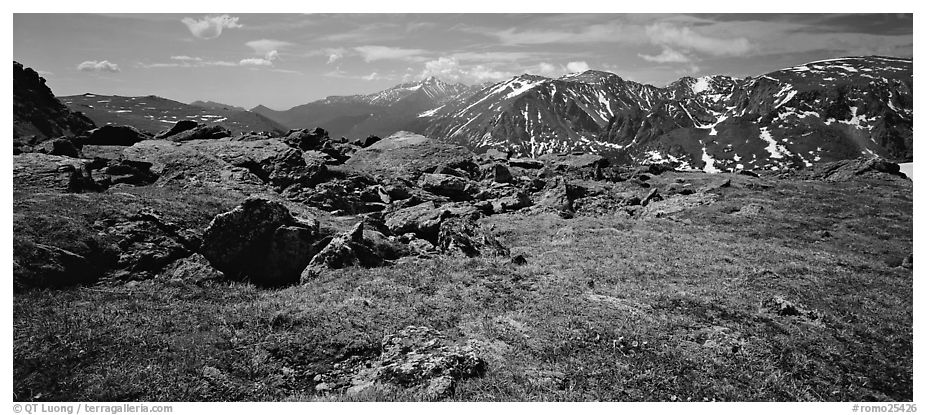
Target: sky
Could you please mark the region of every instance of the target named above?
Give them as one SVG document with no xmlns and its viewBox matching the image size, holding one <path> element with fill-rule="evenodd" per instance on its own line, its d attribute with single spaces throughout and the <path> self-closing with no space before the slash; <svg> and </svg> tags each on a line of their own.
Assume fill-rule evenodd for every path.
<svg viewBox="0 0 926 415">
<path fill-rule="evenodd" d="M 913 57 L 913 14 L 339 14 L 24 14 L 13 14 L 13 59 L 40 72 L 57 96 L 88 93 L 131 96 L 156 95 L 184 102 L 208 100 L 249 108 L 262 104 L 279 111 L 329 96 L 370 93 L 433 75 L 445 81 L 472 84 L 500 81 L 524 73 L 555 77 L 591 69 L 612 72 L 628 80 L 662 86 L 681 77 L 722 74 L 740 77 L 752 76 L 811 61 L 845 56 L 874 55 Z"/>
</svg>

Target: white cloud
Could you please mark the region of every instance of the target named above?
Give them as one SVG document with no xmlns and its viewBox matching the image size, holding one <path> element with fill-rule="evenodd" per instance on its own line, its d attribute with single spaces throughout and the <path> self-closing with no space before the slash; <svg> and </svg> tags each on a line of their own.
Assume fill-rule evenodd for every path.
<svg viewBox="0 0 926 415">
<path fill-rule="evenodd" d="M 362 76 L 361 79 L 368 81 L 376 80 L 381 78 L 378 74 L 377 72 L 374 72 L 370 74 L 365 76 Z"/>
<path fill-rule="evenodd" d="M 260 58 L 249 58 L 243 59 L 239 61 L 239 65 L 244 66 L 273 66 L 273 62 L 279 58 L 279 54 L 277 50 L 271 50 L 265 53 L 264 57 Z"/>
<path fill-rule="evenodd" d="M 192 57 L 184 55 L 181 55 L 177 56 L 171 56 L 170 58 L 171 60 L 186 61 L 194 61 L 198 62 L 202 61 L 202 58 L 198 57 Z"/>
<path fill-rule="evenodd" d="M 699 33 L 688 26 L 680 27 L 666 23 L 656 23 L 646 27 L 646 33 L 652 42 L 665 46 L 671 46 L 686 50 L 691 50 L 715 56 L 739 56 L 744 55 L 753 49 L 752 43 L 744 37 L 720 36 L 709 36 Z"/>
<path fill-rule="evenodd" d="M 247 58 L 239 61 L 239 64 L 243 66 L 272 66 L 272 61 L 262 58 Z"/>
<path fill-rule="evenodd" d="M 187 17 L 181 20 L 195 37 L 203 39 L 213 39 L 219 37 L 222 33 L 223 29 L 239 28 L 244 26 L 238 24 L 239 18 L 226 15 L 219 16 L 207 16 L 198 20 L 193 18 Z"/>
<path fill-rule="evenodd" d="M 276 51 L 294 45 L 293 43 L 284 41 L 269 39 L 262 39 L 246 42 L 245 45 L 253 49 L 256 53 L 261 54 L 266 54 L 272 51 Z"/>
<path fill-rule="evenodd" d="M 567 71 L 572 73 L 579 72 L 584 72 L 590 69 L 589 65 L 584 61 L 575 61 L 567 63 L 566 67 Z"/>
<path fill-rule="evenodd" d="M 658 55 L 653 55 L 639 54 L 640 57 L 647 61 L 659 63 L 686 63 L 691 60 L 689 57 L 673 49 L 666 47 L 665 46 Z"/>
<path fill-rule="evenodd" d="M 492 80 L 499 80 L 513 77 L 513 73 L 496 69 L 482 64 L 470 66 L 460 64 L 458 60 L 452 57 L 441 57 L 438 59 L 429 61 L 425 63 L 425 68 L 419 76 L 422 78 L 429 76 L 435 76 L 445 81 L 462 82 L 474 82 L 479 83 Z"/>
<path fill-rule="evenodd" d="M 108 60 L 98 61 L 93 60 L 91 61 L 85 61 L 79 64 L 76 68 L 80 71 L 89 72 L 120 72 L 120 69 L 118 65 L 110 62 Z"/>
<path fill-rule="evenodd" d="M 343 58 L 346 51 L 342 48 L 333 48 L 331 49 L 327 49 L 325 52 L 328 56 L 327 64 L 332 64 Z"/>
<path fill-rule="evenodd" d="M 554 76 L 561 73 L 561 69 L 552 64 L 546 62 L 542 62 L 537 65 L 536 71 L 528 71 L 531 72 L 536 72 L 536 74 L 544 76 Z"/>
<path fill-rule="evenodd" d="M 369 62 L 388 59 L 397 60 L 425 60 L 422 56 L 426 51 L 419 49 L 411 49 L 373 45 L 366 45 L 352 48 L 363 57 L 364 61 Z"/>
<path fill-rule="evenodd" d="M 636 27 L 618 22 L 595 24 L 586 25 L 578 30 L 573 31 L 567 30 L 518 30 L 513 28 L 495 31 L 484 28 L 470 28 L 464 29 L 467 31 L 491 35 L 497 37 L 502 44 L 513 45 L 549 44 L 560 43 L 566 44 L 593 43 L 637 42 L 640 35 Z"/>
</svg>

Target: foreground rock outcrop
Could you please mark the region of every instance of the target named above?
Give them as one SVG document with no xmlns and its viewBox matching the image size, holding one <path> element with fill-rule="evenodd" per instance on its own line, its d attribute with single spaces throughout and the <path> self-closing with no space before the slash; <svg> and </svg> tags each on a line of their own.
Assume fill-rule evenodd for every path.
<svg viewBox="0 0 926 415">
<path fill-rule="evenodd" d="M 95 127 L 94 123 L 82 114 L 69 111 L 67 107 L 57 99 L 46 84 L 45 80 L 34 70 L 14 61 L 13 66 L 13 139 L 14 153 L 34 146 L 48 139 L 64 136 L 75 136 L 82 135 Z"/>
<path fill-rule="evenodd" d="M 426 399 L 440 399 L 450 396 L 460 380 L 483 376 L 488 366 L 478 343 L 472 341 L 461 344 L 450 341 L 439 331 L 424 326 L 409 326 L 399 331 L 385 336 L 382 342 L 382 355 L 370 360 L 360 359 L 349 359 L 340 364 L 341 369 L 336 369 L 316 376 L 316 392 L 343 392 L 349 395 L 358 395 L 382 385 L 396 386 L 408 389 Z"/>
<path fill-rule="evenodd" d="M 297 219 L 280 203 L 258 198 L 249 198 L 233 210 L 216 216 L 203 233 L 201 253 L 216 268 L 232 279 L 248 280 L 261 286 L 280 286 L 298 282 L 301 272 L 320 249 L 318 242 L 320 238 L 318 221 L 314 219 Z"/>
</svg>

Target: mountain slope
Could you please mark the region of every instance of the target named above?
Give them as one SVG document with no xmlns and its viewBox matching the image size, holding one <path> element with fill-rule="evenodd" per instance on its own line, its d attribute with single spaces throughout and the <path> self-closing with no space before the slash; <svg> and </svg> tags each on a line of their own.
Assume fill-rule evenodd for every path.
<svg viewBox="0 0 926 415">
<path fill-rule="evenodd" d="M 912 160 L 912 60 L 878 57 L 863 57 L 820 61 L 776 71 L 737 83 L 728 89 L 711 106 L 704 92 L 690 96 L 681 95 L 664 103 L 666 110 L 639 114 L 623 114 L 605 134 L 611 139 L 624 143 L 632 157 L 639 162 L 673 161 L 683 166 L 713 171 L 741 168 L 776 169 L 791 166 L 811 166 L 815 163 L 856 157 L 861 155 L 878 156 L 899 160 Z M 642 125 L 632 134 L 620 130 L 628 122 Z M 652 127 L 675 123 L 679 127 L 666 131 Z"/>
<path fill-rule="evenodd" d="M 61 101 L 73 110 L 77 110 L 84 113 L 98 125 L 117 124 L 129 125 L 153 133 L 169 128 L 179 120 L 187 119 L 203 123 L 221 125 L 234 133 L 254 131 L 278 131 L 283 132 L 288 129 L 280 124 L 259 114 L 233 108 L 195 106 L 155 96 L 131 97 L 98 95 L 88 94 L 60 97 Z"/>
<path fill-rule="evenodd" d="M 45 83 L 45 79 L 39 76 L 37 72 L 30 68 L 24 68 L 22 64 L 13 61 L 13 136 L 15 141 L 20 138 L 34 137 L 33 143 L 44 139 L 62 136 L 72 136 L 82 134 L 95 127 L 93 122 L 85 116 L 78 112 L 72 112 L 54 96 L 52 92 Z"/>
<path fill-rule="evenodd" d="M 464 100 L 452 102 L 424 116 L 428 118 L 425 134 L 462 144 L 476 150 L 505 147 L 519 154 L 535 156 L 546 153 L 580 150 L 604 153 L 621 149 L 620 145 L 612 141 L 599 139 L 600 133 L 614 116 L 624 110 L 637 109 L 649 110 L 666 92 L 654 87 L 624 80 L 610 72 L 588 71 L 580 74 L 569 75 L 556 79 L 524 74 L 486 88 Z"/>
<path fill-rule="evenodd" d="M 248 111 L 244 108 L 240 107 L 207 100 L 205 101 L 197 100 L 190 103 L 189 105 L 215 110 L 234 111 Z"/>
<path fill-rule="evenodd" d="M 742 80 L 720 75 L 695 78 L 685 77 L 662 88 L 639 84 L 606 72 L 590 71 L 554 79 L 531 75 L 521 75 L 489 87 L 462 100 L 455 101 L 423 114 L 418 126 L 420 132 L 482 151 L 491 148 L 507 148 L 520 155 L 538 156 L 543 153 L 577 151 L 593 152 L 639 163 L 672 162 L 679 167 L 715 171 L 738 169 L 777 169 L 874 154 L 896 160 L 912 160 L 912 60 L 883 57 L 861 57 L 819 61 Z"/>
<path fill-rule="evenodd" d="M 291 128 L 306 128 L 321 126 L 330 132 L 332 136 L 362 137 L 371 134 L 383 136 L 405 129 L 410 125 L 415 124 L 420 113 L 472 94 L 476 88 L 460 84 L 450 84 L 433 77 L 421 81 L 404 83 L 386 90 L 366 95 L 332 96 L 283 111 L 275 111 L 263 106 L 254 107 L 252 111 L 263 115 Z"/>
</svg>

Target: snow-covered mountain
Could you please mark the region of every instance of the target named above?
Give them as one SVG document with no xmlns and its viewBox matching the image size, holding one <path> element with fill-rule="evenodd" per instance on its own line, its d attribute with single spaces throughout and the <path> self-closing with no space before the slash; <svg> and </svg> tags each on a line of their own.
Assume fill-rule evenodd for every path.
<svg viewBox="0 0 926 415">
<path fill-rule="evenodd" d="M 332 136 L 359 137 L 374 134 L 384 136 L 403 129 L 408 129 L 409 124 L 417 123 L 419 113 L 436 108 L 450 101 L 462 99 L 475 92 L 475 88 L 459 83 L 453 84 L 447 83 L 435 77 L 430 77 L 421 81 L 404 83 L 380 92 L 364 95 L 332 96 L 283 111 L 274 111 L 261 105 L 251 110 L 292 128 L 310 128 L 316 126 L 321 126 L 329 131 Z"/>
<path fill-rule="evenodd" d="M 633 159 L 639 162 L 672 161 L 682 166 L 709 171 L 722 171 L 740 168 L 777 169 L 788 166 L 810 166 L 816 163 L 868 155 L 874 155 L 899 160 L 912 160 L 912 60 L 877 57 L 856 57 L 813 62 L 747 79 L 719 89 L 711 88 L 691 96 L 680 95 L 666 101 L 660 110 L 626 115 L 615 122 L 607 133 L 609 138 L 623 143 Z M 632 135 L 623 124 L 640 125 Z M 674 123 L 678 128 L 664 128 Z"/>
<path fill-rule="evenodd" d="M 578 150 L 597 152 L 619 150 L 623 147 L 616 142 L 601 138 L 601 133 L 615 115 L 628 109 L 649 110 L 664 98 L 665 92 L 655 87 L 624 80 L 611 72 L 587 71 L 554 79 L 525 74 L 490 86 L 462 100 L 453 101 L 421 115 L 428 119 L 424 134 L 466 145 L 476 151 L 504 147 L 524 155 L 538 156 L 546 153 Z"/>
<path fill-rule="evenodd" d="M 627 81 L 612 73 L 592 71 L 552 79 L 533 75 L 521 75 L 490 86 L 461 100 L 454 100 L 421 114 L 421 133 L 461 144 L 478 151 L 490 148 L 507 148 L 521 155 L 535 156 L 552 152 L 585 151 L 614 156 L 639 163 L 670 162 L 682 168 L 718 171 L 738 169 L 777 169 L 787 166 L 801 166 L 869 154 L 900 160 L 912 160 L 912 60 L 881 57 L 855 57 L 814 62 L 745 79 L 719 75 L 695 78 L 685 77 L 662 88 Z"/>
</svg>

